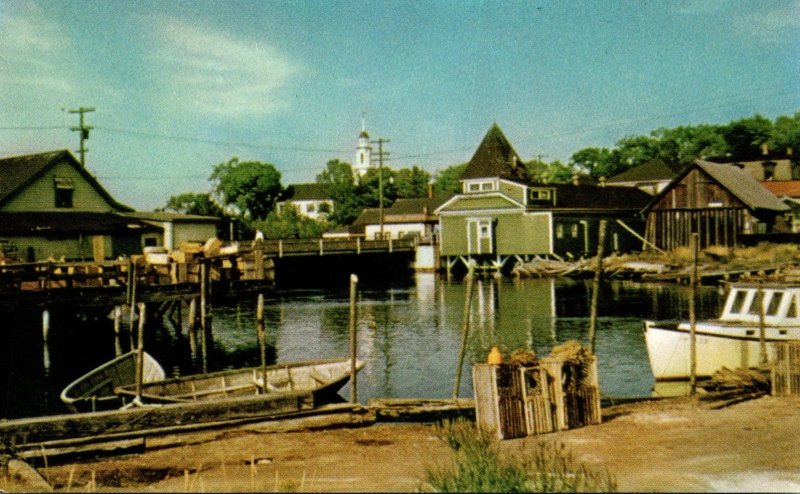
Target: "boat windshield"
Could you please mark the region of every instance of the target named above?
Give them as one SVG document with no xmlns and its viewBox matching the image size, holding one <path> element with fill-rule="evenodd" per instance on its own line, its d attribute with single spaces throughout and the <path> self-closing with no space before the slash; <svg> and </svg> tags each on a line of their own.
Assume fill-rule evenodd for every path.
<svg viewBox="0 0 800 494">
<path fill-rule="evenodd" d="M 762 315 L 774 323 L 787 319 L 797 320 L 800 316 L 800 293 L 793 290 L 789 290 L 773 288 L 762 288 L 749 287 L 733 289 L 728 298 L 722 319 L 733 320 L 744 320 L 757 322 Z"/>
</svg>

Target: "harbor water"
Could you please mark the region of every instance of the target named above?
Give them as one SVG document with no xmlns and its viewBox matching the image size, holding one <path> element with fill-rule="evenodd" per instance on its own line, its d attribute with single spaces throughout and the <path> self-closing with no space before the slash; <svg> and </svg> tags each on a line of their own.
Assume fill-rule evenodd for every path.
<svg viewBox="0 0 800 494">
<path fill-rule="evenodd" d="M 366 364 L 358 376 L 358 397 L 361 402 L 380 397 L 411 398 L 443 398 L 452 397 L 463 328 L 466 284 L 459 281 L 449 282 L 435 274 L 418 274 L 407 281 L 388 286 L 360 285 L 358 292 L 358 353 Z M 104 314 L 50 314 L 48 343 L 43 343 L 41 313 L 2 314 L 5 338 L 0 353 L 0 419 L 66 413 L 58 395 L 66 384 L 121 352 L 129 351 L 133 339 L 126 316 L 119 335 L 114 334 L 112 319 Z M 554 345 L 574 339 L 587 345 L 592 281 L 539 279 L 511 280 L 480 279 L 475 282 L 469 321 L 469 335 L 460 391 L 461 397 L 472 397 L 470 363 L 482 361 L 495 344 L 507 355 L 518 348 L 533 349 L 537 355 L 546 355 Z M 643 337 L 643 319 L 672 319 L 688 317 L 690 291 L 686 286 L 615 281 L 604 283 L 599 297 L 596 346 L 601 393 L 605 396 L 650 396 L 654 385 Z M 266 295 L 265 314 L 269 363 L 349 356 L 349 280 L 345 279 L 338 288 L 280 290 Z M 215 304 L 212 308 L 212 333 L 203 350 L 200 340 L 193 346 L 185 330 L 178 331 L 170 320 L 148 321 L 145 332 L 145 348 L 161 363 L 168 375 L 186 375 L 200 372 L 258 365 L 260 360 L 255 318 L 255 295 L 244 299 Z M 716 288 L 703 288 L 698 292 L 697 317 L 715 317 L 721 307 L 721 296 Z M 349 397 L 350 389 L 345 387 L 341 396 Z"/>
</svg>

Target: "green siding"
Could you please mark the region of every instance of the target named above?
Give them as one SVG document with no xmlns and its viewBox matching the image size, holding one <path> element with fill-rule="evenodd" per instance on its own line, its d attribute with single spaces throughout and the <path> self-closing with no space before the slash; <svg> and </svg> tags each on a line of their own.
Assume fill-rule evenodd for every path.
<svg viewBox="0 0 800 494">
<path fill-rule="evenodd" d="M 506 198 L 497 195 L 485 194 L 480 194 L 470 195 L 460 195 L 455 201 L 442 210 L 443 212 L 448 211 L 465 211 L 474 210 L 497 209 L 518 209 L 521 207 L 513 203 Z M 479 211 L 476 215 L 480 215 Z"/>
<path fill-rule="evenodd" d="M 517 214 L 482 214 L 477 210 L 468 215 L 460 216 L 440 216 L 441 230 L 441 255 L 445 256 L 468 255 L 470 251 L 468 243 L 467 226 L 470 218 L 491 218 L 494 222 L 494 236 L 495 254 L 505 255 L 544 254 L 550 253 L 550 242 L 552 233 L 550 227 L 550 214 L 525 214 L 521 211 Z"/>
<path fill-rule="evenodd" d="M 525 202 L 526 187 L 524 186 L 502 181 L 500 181 L 500 185 L 499 187 L 501 192 L 518 202 L 524 204 Z"/>
<path fill-rule="evenodd" d="M 61 163 L 56 165 L 36 181 L 28 186 L 20 194 L 9 201 L 3 208 L 4 212 L 68 211 L 85 211 L 102 212 L 115 211 L 114 207 L 104 199 L 90 183 L 71 165 L 65 163 Z M 54 181 L 55 177 L 71 179 L 74 187 L 72 208 L 55 208 L 55 188 Z"/>
</svg>

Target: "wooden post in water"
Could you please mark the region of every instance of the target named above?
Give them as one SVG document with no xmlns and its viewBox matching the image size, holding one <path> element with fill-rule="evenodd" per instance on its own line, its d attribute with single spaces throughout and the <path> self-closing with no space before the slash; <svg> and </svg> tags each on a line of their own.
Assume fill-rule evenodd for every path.
<svg viewBox="0 0 800 494">
<path fill-rule="evenodd" d="M 356 301 L 358 277 L 354 274 L 350 274 L 350 310 L 349 314 L 350 318 L 349 323 L 350 342 L 351 364 L 350 374 L 351 384 L 351 396 L 350 400 L 353 404 L 357 403 L 357 371 L 356 367 L 357 359 L 357 310 Z"/>
<path fill-rule="evenodd" d="M 140 401 L 142 389 L 143 376 L 144 356 L 144 352 L 143 348 L 144 344 L 144 330 L 146 305 L 140 302 L 139 308 L 138 335 L 136 369 L 136 399 Z"/>
<path fill-rule="evenodd" d="M 200 321 L 201 343 L 201 348 L 203 368 L 203 372 L 207 372 L 207 299 L 208 267 L 205 262 L 200 262 Z"/>
<path fill-rule="evenodd" d="M 131 346 L 133 348 L 133 333 L 136 302 L 136 288 L 137 284 L 136 267 L 135 263 L 131 262 L 129 265 L 130 294 L 129 305 L 130 312 L 129 321 L 129 330 Z"/>
<path fill-rule="evenodd" d="M 262 393 L 266 393 L 267 391 L 266 351 L 265 332 L 264 321 L 264 297 L 262 293 L 258 293 L 257 302 L 256 318 L 257 324 L 257 331 L 260 349 L 260 356 L 262 383 L 263 384 Z"/>
<path fill-rule="evenodd" d="M 597 261 L 594 276 L 590 311 L 589 338 L 591 352 L 595 354 L 596 328 L 596 322 L 597 318 L 599 293 L 603 267 L 602 266 L 606 229 L 606 220 L 600 220 L 598 234 Z"/>
<path fill-rule="evenodd" d="M 455 380 L 453 392 L 453 399 L 457 404 L 460 392 L 461 377 L 463 364 L 465 356 L 467 342 L 469 331 L 470 315 L 470 311 L 472 300 L 473 285 L 475 264 L 475 260 L 470 260 L 466 277 L 465 301 L 463 315 L 462 335 Z"/>
<path fill-rule="evenodd" d="M 759 306 L 759 332 L 760 354 L 760 364 L 767 364 L 767 351 L 765 335 L 765 310 L 764 303 L 765 299 L 763 289 L 759 284 L 757 295 Z"/>
<path fill-rule="evenodd" d="M 115 355 L 118 356 L 122 354 L 121 344 L 120 337 L 120 331 L 122 311 L 121 307 L 119 305 L 115 305 L 113 309 L 113 325 L 115 337 Z"/>
<path fill-rule="evenodd" d="M 690 293 L 689 308 L 690 330 L 690 394 L 694 395 L 696 391 L 697 356 L 696 331 L 696 304 L 698 277 L 698 259 L 699 237 L 697 232 L 691 234 L 690 243 L 690 247 L 692 254 L 692 267 L 690 281 L 691 288 Z"/>
<path fill-rule="evenodd" d="M 197 343 L 196 339 L 197 321 L 197 297 L 190 299 L 187 327 L 188 336 L 189 336 L 190 349 L 193 356 L 197 354 Z"/>
</svg>

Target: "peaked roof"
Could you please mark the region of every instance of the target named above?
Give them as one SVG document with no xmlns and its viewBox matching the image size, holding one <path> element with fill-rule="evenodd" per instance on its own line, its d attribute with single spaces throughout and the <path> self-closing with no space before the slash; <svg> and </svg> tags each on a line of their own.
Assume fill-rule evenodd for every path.
<svg viewBox="0 0 800 494">
<path fill-rule="evenodd" d="M 587 185 L 559 184 L 551 184 L 547 185 L 556 189 L 556 200 L 555 209 L 569 209 L 628 210 L 639 210 L 651 200 L 652 196 L 636 187 Z"/>
<path fill-rule="evenodd" d="M 455 195 L 454 193 L 445 193 L 447 194 L 438 195 L 431 198 L 401 198 L 396 200 L 386 212 L 393 215 L 414 214 L 422 214 L 425 209 L 429 214 L 433 214 L 434 210 Z"/>
<path fill-rule="evenodd" d="M 606 183 L 634 182 L 649 181 L 670 180 L 683 169 L 683 166 L 670 164 L 665 163 L 662 159 L 655 158 L 639 165 L 628 169 L 608 179 Z"/>
<path fill-rule="evenodd" d="M 133 209 L 116 201 L 78 161 L 67 149 L 42 153 L 18 156 L 0 159 L 0 206 L 9 201 L 53 167 L 61 163 L 67 163 L 73 166 L 96 191 L 114 208 L 121 211 L 133 211 Z"/>
<path fill-rule="evenodd" d="M 288 185 L 285 192 L 284 200 L 300 201 L 301 200 L 330 200 L 330 194 L 326 185 L 317 183 L 301 183 Z"/>
<path fill-rule="evenodd" d="M 461 180 L 481 178 L 492 178 L 496 177 L 525 182 L 530 180 L 529 174 L 522 161 L 497 124 L 493 123 L 471 159 L 461 177 Z"/>
<path fill-rule="evenodd" d="M 760 210 L 785 211 L 789 208 L 776 196 L 764 187 L 749 173 L 739 167 L 696 159 L 692 164 L 688 166 L 666 187 L 650 201 L 644 210 L 648 210 L 657 203 L 671 190 L 673 185 L 682 180 L 692 169 L 696 167 L 705 172 L 752 210 Z"/>
<path fill-rule="evenodd" d="M 800 180 L 785 180 L 783 181 L 760 181 L 761 185 L 774 194 L 779 197 L 800 198 Z"/>
</svg>

